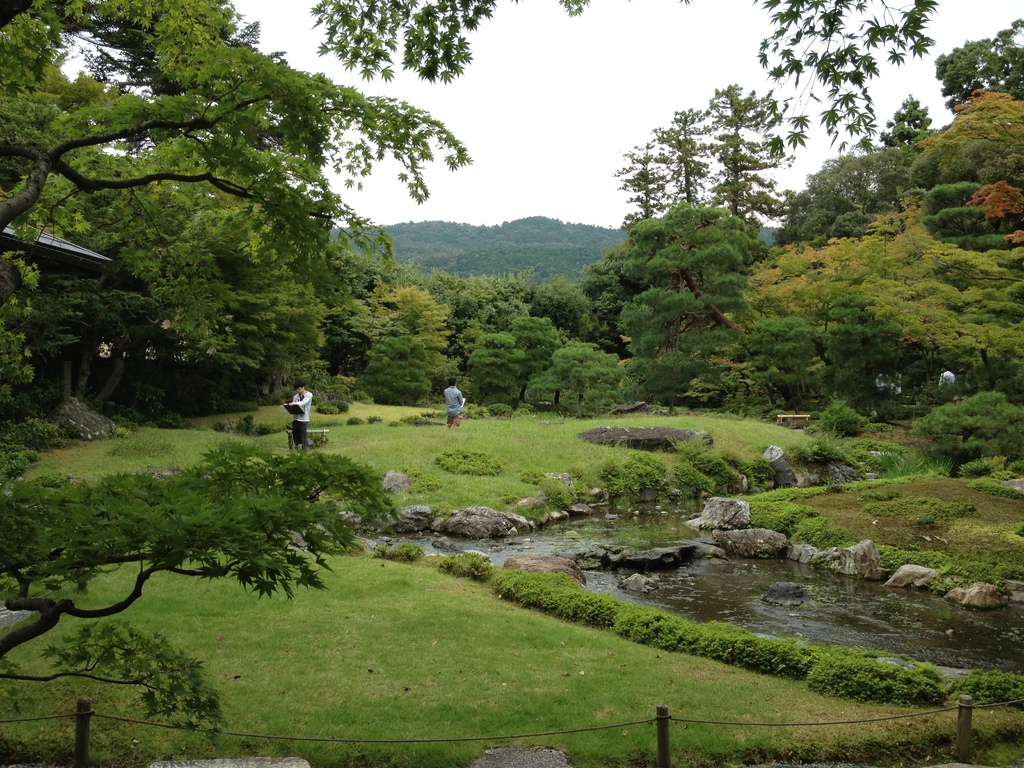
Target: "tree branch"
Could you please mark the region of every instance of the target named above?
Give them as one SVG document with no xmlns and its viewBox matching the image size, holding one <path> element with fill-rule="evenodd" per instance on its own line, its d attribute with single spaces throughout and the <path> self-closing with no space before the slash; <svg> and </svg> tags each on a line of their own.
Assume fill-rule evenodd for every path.
<svg viewBox="0 0 1024 768">
<path fill-rule="evenodd" d="M 147 174 L 143 176 L 123 179 L 98 179 L 85 176 L 62 160 L 57 160 L 53 166 L 53 170 L 84 191 L 91 192 L 108 189 L 128 189 L 147 185 L 160 181 L 176 181 L 186 183 L 195 183 L 206 182 L 226 193 L 237 197 L 250 198 L 256 197 L 249 190 L 225 179 L 217 177 L 210 173 L 198 174 L 186 174 L 167 172 Z"/>
</svg>

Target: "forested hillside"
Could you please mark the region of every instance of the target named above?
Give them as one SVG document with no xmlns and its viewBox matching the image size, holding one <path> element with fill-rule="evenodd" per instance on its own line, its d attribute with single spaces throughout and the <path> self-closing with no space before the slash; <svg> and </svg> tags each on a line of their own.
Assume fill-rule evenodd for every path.
<svg viewBox="0 0 1024 768">
<path fill-rule="evenodd" d="M 416 264 L 426 273 L 433 269 L 440 269 L 457 276 L 494 275 L 531 270 L 539 281 L 555 275 L 578 278 L 585 265 L 595 263 L 609 249 L 623 242 L 626 237 L 626 231 L 589 225 L 567 223 L 544 217 L 531 217 L 493 226 L 483 226 L 437 221 L 388 225 L 386 230 L 393 240 L 395 257 L 398 262 Z"/>
</svg>

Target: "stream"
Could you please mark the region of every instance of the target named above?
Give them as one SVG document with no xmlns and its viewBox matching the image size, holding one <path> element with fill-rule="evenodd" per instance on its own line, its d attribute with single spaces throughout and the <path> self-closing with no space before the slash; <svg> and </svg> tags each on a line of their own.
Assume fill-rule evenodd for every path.
<svg viewBox="0 0 1024 768">
<path fill-rule="evenodd" d="M 658 589 L 642 597 L 619 589 L 618 580 L 633 571 L 586 571 L 589 590 L 669 611 L 692 621 L 718 621 L 736 624 L 763 636 L 803 638 L 811 642 L 860 647 L 898 654 L 944 667 L 1024 672 L 1024 606 L 1018 603 L 994 611 L 975 611 L 952 605 L 926 590 L 883 587 L 881 582 L 871 582 L 813 569 L 790 560 L 731 559 L 727 560 L 701 559 L 676 570 L 647 573 L 658 581 Z M 649 514 L 638 516 L 600 515 L 545 527 L 542 531 L 503 540 L 459 542 L 463 549 L 484 552 L 497 567 L 508 557 L 520 554 L 550 554 L 568 557 L 594 546 L 626 545 L 641 549 L 671 545 L 702 536 L 681 523 L 678 515 Z M 775 582 L 801 583 L 810 600 L 797 607 L 766 604 L 758 598 Z M 428 553 L 446 554 L 430 544 L 438 535 L 429 533 L 401 538 L 423 546 Z"/>
</svg>

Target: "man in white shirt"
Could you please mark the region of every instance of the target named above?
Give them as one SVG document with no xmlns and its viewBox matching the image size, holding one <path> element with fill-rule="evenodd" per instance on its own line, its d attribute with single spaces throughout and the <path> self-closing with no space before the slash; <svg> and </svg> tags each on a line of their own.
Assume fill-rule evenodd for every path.
<svg viewBox="0 0 1024 768">
<path fill-rule="evenodd" d="M 292 427 L 293 441 L 296 448 L 304 450 L 309 448 L 307 433 L 310 419 L 312 393 L 306 390 L 304 380 L 296 380 L 295 385 L 296 393 L 292 400 L 292 404 L 302 407 L 302 413 L 294 414 Z"/>
</svg>

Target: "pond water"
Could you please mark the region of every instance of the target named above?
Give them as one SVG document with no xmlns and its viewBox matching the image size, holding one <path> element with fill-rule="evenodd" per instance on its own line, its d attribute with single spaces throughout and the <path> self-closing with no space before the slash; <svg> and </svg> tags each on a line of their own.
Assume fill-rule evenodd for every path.
<svg viewBox="0 0 1024 768">
<path fill-rule="evenodd" d="M 645 597 L 621 591 L 617 580 L 631 571 L 587 571 L 588 589 L 665 610 L 695 621 L 720 621 L 740 625 L 758 634 L 776 637 L 797 637 L 816 642 L 881 650 L 942 666 L 966 669 L 992 669 L 1024 673 L 1024 608 L 1019 603 L 996 611 L 974 611 L 957 607 L 924 590 L 886 588 L 882 584 L 821 571 L 787 560 L 732 559 L 726 560 L 700 560 L 676 570 L 653 573 L 659 587 Z M 545 528 L 542 532 L 507 540 L 465 543 L 464 548 L 482 550 L 496 566 L 515 554 L 554 554 L 568 557 L 596 545 L 624 544 L 642 549 L 677 544 L 700 535 L 683 524 L 680 515 L 597 516 Z M 775 582 L 801 583 L 810 600 L 796 608 L 766 604 L 758 598 Z M 435 535 L 414 540 L 428 551 L 435 551 L 429 542 Z"/>
</svg>

